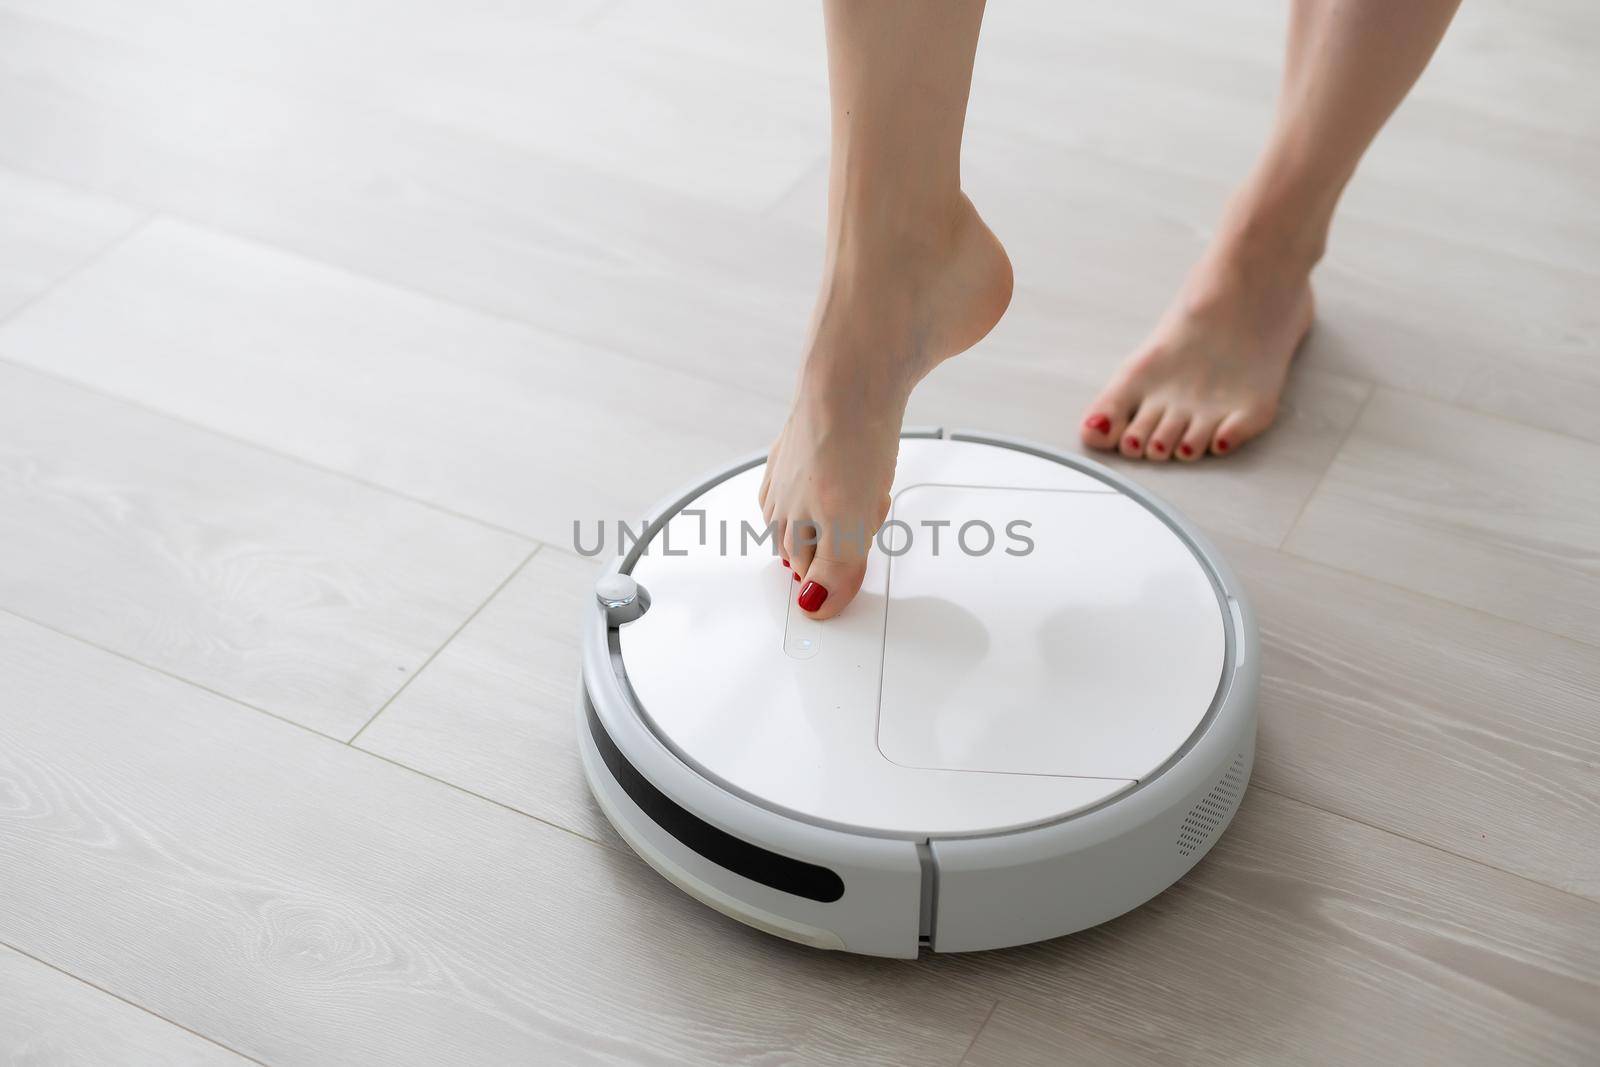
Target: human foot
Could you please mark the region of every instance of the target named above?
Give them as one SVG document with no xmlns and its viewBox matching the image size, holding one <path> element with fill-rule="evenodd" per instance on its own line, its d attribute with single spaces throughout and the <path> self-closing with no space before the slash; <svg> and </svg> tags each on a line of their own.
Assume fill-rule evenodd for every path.
<svg viewBox="0 0 1600 1067">
<path fill-rule="evenodd" d="M 998 321 L 1011 299 L 1012 269 L 1003 248 L 964 196 L 955 208 L 908 240 L 880 235 L 845 241 L 830 255 L 791 412 L 769 455 L 759 497 L 762 511 L 795 575 L 797 604 L 813 618 L 830 619 L 846 607 L 861 587 L 872 537 L 886 517 L 906 403 L 913 388 L 935 365 L 975 345 Z"/>
<path fill-rule="evenodd" d="M 1308 277 L 1316 256 L 1248 253 L 1223 241 L 1197 265 L 1148 339 L 1125 363 L 1087 410 L 1080 429 L 1084 445 L 1101 450 L 1117 450 L 1125 457 L 1193 462 L 1207 453 L 1229 454 L 1272 424 L 1292 357 L 1311 325 L 1314 304 Z"/>
</svg>

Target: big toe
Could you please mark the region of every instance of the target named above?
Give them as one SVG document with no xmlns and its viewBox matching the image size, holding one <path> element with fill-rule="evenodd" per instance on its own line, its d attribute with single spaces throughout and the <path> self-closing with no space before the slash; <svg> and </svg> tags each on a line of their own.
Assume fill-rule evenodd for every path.
<svg viewBox="0 0 1600 1067">
<path fill-rule="evenodd" d="M 1136 405 L 1125 389 L 1116 384 L 1104 392 L 1089 406 L 1080 425 L 1080 436 L 1084 446 L 1104 450 L 1115 449 L 1127 424 L 1128 416 Z"/>
<path fill-rule="evenodd" d="M 846 608 L 859 591 L 865 576 L 866 564 L 864 559 L 855 561 L 831 559 L 819 554 L 811 562 L 800 582 L 795 594 L 797 606 L 811 618 L 822 620 L 833 618 Z"/>
</svg>

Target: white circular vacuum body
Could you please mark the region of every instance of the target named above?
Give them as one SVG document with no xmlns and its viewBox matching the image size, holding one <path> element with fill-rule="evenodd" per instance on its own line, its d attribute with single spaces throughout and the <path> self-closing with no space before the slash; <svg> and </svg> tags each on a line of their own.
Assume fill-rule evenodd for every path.
<svg viewBox="0 0 1600 1067">
<path fill-rule="evenodd" d="M 638 544 L 603 576 L 585 613 L 579 731 L 586 776 L 601 807 L 628 844 L 685 892 L 747 924 L 808 945 L 886 956 L 996 948 L 1054 937 L 1104 922 L 1154 897 L 1197 863 L 1233 816 L 1251 770 L 1256 726 L 1257 634 L 1238 584 L 1216 552 L 1182 517 L 1115 473 L 1084 458 L 985 435 L 928 433 L 903 438 L 889 521 L 870 555 L 863 590 L 840 616 L 820 624 L 798 612 L 793 579 L 764 530 L 757 502 L 763 459 L 753 458 L 698 484 L 659 509 Z"/>
</svg>

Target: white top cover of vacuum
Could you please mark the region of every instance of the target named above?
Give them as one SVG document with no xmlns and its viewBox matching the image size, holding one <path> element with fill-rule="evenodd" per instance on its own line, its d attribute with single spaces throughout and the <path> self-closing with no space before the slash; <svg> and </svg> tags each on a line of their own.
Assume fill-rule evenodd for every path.
<svg viewBox="0 0 1600 1067">
<path fill-rule="evenodd" d="M 1145 506 L 1085 473 L 1030 453 L 988 444 L 913 438 L 902 440 L 889 528 L 871 555 L 863 591 L 841 616 L 822 624 L 806 619 L 793 604 L 797 587 L 769 544 L 741 550 L 741 522 L 760 532 L 760 465 L 714 486 L 673 519 L 631 571 L 652 599 L 648 613 L 620 630 L 623 669 L 651 730 L 700 773 L 757 803 L 815 823 L 863 832 L 914 838 L 989 833 L 1049 822 L 1112 798 L 1164 764 L 1191 737 L 1216 696 L 1225 659 L 1224 606 L 1188 544 Z"/>
</svg>

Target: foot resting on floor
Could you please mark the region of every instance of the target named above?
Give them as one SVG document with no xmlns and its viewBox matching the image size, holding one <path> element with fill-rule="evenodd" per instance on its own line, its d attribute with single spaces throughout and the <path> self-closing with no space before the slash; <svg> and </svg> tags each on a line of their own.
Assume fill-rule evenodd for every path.
<svg viewBox="0 0 1600 1067">
<path fill-rule="evenodd" d="M 1088 408 L 1080 428 L 1085 445 L 1147 460 L 1193 462 L 1208 454 L 1225 456 L 1263 432 L 1273 422 L 1293 355 L 1309 329 L 1314 313 L 1309 260 L 1250 256 L 1225 248 L 1211 250 L 1197 265 L 1148 339 L 1127 359 L 1106 388 Z"/>
</svg>

